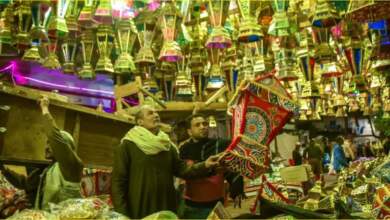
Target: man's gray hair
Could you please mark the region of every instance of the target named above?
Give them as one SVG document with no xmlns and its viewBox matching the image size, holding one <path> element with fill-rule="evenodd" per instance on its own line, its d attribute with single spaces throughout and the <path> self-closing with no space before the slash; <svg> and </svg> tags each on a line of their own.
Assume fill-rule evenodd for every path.
<svg viewBox="0 0 390 220">
<path fill-rule="evenodd" d="M 141 111 L 147 108 L 154 108 L 153 106 L 149 105 L 140 105 L 142 106 L 137 106 L 134 113 L 135 121 L 137 123 L 139 119 L 142 119 L 144 115 L 143 116 L 143 111 Z"/>
</svg>

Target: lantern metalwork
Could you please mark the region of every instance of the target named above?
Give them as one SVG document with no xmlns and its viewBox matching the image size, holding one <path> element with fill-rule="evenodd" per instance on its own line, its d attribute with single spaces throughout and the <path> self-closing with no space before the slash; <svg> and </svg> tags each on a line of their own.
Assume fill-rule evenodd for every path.
<svg viewBox="0 0 390 220">
<path fill-rule="evenodd" d="M 135 41 L 137 37 L 137 31 L 132 20 L 127 19 L 125 20 L 119 20 L 117 23 L 116 33 L 117 41 L 119 48 L 119 56 L 115 62 L 114 70 L 118 74 L 129 74 L 130 72 L 134 72 L 136 68 L 131 54 Z"/>
<path fill-rule="evenodd" d="M 61 46 L 64 59 L 64 63 L 62 64 L 63 72 L 66 73 L 74 73 L 75 71 L 75 65 L 74 63 L 76 55 L 78 42 L 77 43 L 77 39 L 70 39 L 68 38 Z"/>
<path fill-rule="evenodd" d="M 18 48 L 23 50 L 23 49 L 27 48 L 30 44 L 29 32 L 30 32 L 32 20 L 31 5 L 31 1 L 20 1 L 19 5 L 16 9 L 15 14 L 17 23 L 17 27 L 16 42 Z"/>
<path fill-rule="evenodd" d="M 232 42 L 230 35 L 224 26 L 228 13 L 230 2 L 230 0 L 208 0 L 208 13 L 210 21 L 212 28 L 211 32 L 208 37 L 206 44 L 206 48 L 228 48 L 231 46 Z"/>
<path fill-rule="evenodd" d="M 285 37 L 289 35 L 290 34 L 289 27 L 290 29 L 289 19 L 287 15 L 288 1 L 286 0 L 272 0 L 272 6 L 275 12 L 272 17 L 272 20 L 268 30 L 268 34 L 274 36 L 281 37 Z"/>
<path fill-rule="evenodd" d="M 69 0 L 58 0 L 52 3 L 53 12 L 56 11 L 56 13 L 52 13 L 52 15 L 50 18 L 48 25 L 48 34 L 50 38 L 61 38 L 65 37 L 68 33 L 68 29 L 65 18 L 69 3 Z"/>
<path fill-rule="evenodd" d="M 262 1 L 250 0 L 239 0 L 238 2 L 237 0 L 238 7 L 241 15 L 241 19 L 239 29 L 238 41 L 241 42 L 252 42 L 261 40 L 263 36 L 262 30 L 262 26 L 257 22 L 257 12 L 258 8 L 262 6 Z"/>
<path fill-rule="evenodd" d="M 155 35 L 156 21 L 155 13 L 148 11 L 142 11 L 137 17 L 135 21 L 138 32 L 138 39 L 140 43 L 140 48 L 137 54 L 135 59 L 135 63 L 141 66 L 144 65 L 153 65 L 156 63 L 153 51 L 152 50 L 152 42 Z"/>
<path fill-rule="evenodd" d="M 84 79 L 94 79 L 95 77 L 95 72 L 91 64 L 92 59 L 92 55 L 94 51 L 95 40 L 96 38 L 95 34 L 93 29 L 88 29 L 84 30 L 81 36 L 81 47 L 83 62 L 81 70 L 78 73 L 79 78 Z"/>
<path fill-rule="evenodd" d="M 332 4 L 330 0 L 317 0 L 313 17 L 312 21 L 312 25 L 316 27 L 324 28 L 328 28 L 336 25 L 341 19 L 341 18 L 333 3 Z"/>
<path fill-rule="evenodd" d="M 13 11 L 12 4 L 8 4 L 3 10 L 0 15 L 0 56 L 17 56 L 17 53 L 16 48 L 14 48 L 13 36 L 12 32 L 13 16 Z"/>
<path fill-rule="evenodd" d="M 111 25 L 113 24 L 112 9 L 111 0 L 99 0 L 99 3 L 96 9 L 95 10 L 93 17 L 93 20 L 97 23 L 103 25 Z"/>
</svg>

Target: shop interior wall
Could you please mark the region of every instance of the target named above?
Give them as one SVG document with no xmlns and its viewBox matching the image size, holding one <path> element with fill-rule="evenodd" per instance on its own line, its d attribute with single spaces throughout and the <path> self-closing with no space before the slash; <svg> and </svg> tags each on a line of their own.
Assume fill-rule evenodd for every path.
<svg viewBox="0 0 390 220">
<path fill-rule="evenodd" d="M 113 148 L 117 146 L 125 133 L 130 129 L 132 125 L 125 123 L 74 111 L 54 106 L 50 106 L 50 110 L 59 127 L 69 132 L 73 135 L 78 146 L 78 153 L 84 163 L 93 167 L 108 166 L 112 166 Z M 7 131 L 3 136 L 0 143 L 0 148 L 1 156 L 21 159 L 40 160 L 44 160 L 44 151 L 46 138 L 43 132 L 42 117 L 39 107 L 36 101 L 26 99 L 5 94 L 0 94 L 1 98 L 1 104 L 9 105 L 11 108 L 6 117 L 1 119 L 5 124 Z"/>
</svg>

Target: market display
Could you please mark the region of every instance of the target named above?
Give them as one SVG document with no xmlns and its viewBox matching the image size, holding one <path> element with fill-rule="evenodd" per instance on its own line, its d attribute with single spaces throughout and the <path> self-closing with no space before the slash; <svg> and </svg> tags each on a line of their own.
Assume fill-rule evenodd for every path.
<svg viewBox="0 0 390 220">
<path fill-rule="evenodd" d="M 0 217 L 3 218 L 10 216 L 18 210 L 22 210 L 26 207 L 28 202 L 26 196 L 25 192 L 16 188 L 0 173 L 0 208 L 1 212 L 0 213 Z"/>
</svg>

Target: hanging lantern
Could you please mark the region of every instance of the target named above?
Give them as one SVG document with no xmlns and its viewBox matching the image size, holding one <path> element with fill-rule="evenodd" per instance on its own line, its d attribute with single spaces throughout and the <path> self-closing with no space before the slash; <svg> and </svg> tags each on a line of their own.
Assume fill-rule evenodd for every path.
<svg viewBox="0 0 390 220">
<path fill-rule="evenodd" d="M 0 56 L 17 56 L 17 52 L 13 45 L 13 38 L 11 29 L 13 22 L 13 11 L 12 4 L 8 4 L 3 10 L 0 15 Z"/>
<path fill-rule="evenodd" d="M 317 0 L 313 17 L 312 24 L 312 25 L 316 27 L 327 28 L 334 26 L 338 23 L 341 19 L 335 7 L 331 2 L 330 0 Z"/>
<path fill-rule="evenodd" d="M 74 73 L 75 71 L 75 67 L 74 62 L 76 54 L 77 48 L 77 41 L 74 40 L 76 39 L 70 39 L 68 38 L 62 45 L 62 49 L 64 60 L 64 62 L 62 66 L 63 68 L 63 72 L 66 73 Z"/>
<path fill-rule="evenodd" d="M 299 62 L 300 69 L 303 74 L 305 80 L 304 85 L 302 91 L 302 97 L 306 98 L 311 97 L 317 97 L 319 96 L 318 92 L 318 87 L 315 81 L 314 69 L 315 65 L 315 61 L 314 56 L 312 52 L 312 42 L 309 37 L 305 36 L 307 35 L 302 35 L 302 39 L 300 41 L 300 46 L 297 52 L 298 64 Z"/>
<path fill-rule="evenodd" d="M 295 73 L 295 54 L 293 49 L 280 48 L 279 50 L 274 52 L 275 58 L 275 64 L 277 69 L 278 77 L 280 80 L 285 81 L 294 81 L 298 79 L 297 75 Z"/>
<path fill-rule="evenodd" d="M 121 20 L 117 22 L 117 24 L 116 35 L 120 53 L 115 63 L 114 69 L 117 74 L 128 74 L 135 71 L 135 65 L 133 59 L 134 58 L 130 55 L 132 51 L 137 35 L 136 36 L 137 32 L 136 29 L 132 20 Z"/>
<path fill-rule="evenodd" d="M 87 28 L 92 28 L 90 27 L 94 25 L 94 23 L 92 11 L 94 3 L 94 0 L 85 0 L 84 5 L 82 9 L 78 18 L 78 21 L 80 25 Z"/>
<path fill-rule="evenodd" d="M 365 50 L 364 46 L 362 45 L 360 41 L 356 40 L 352 40 L 348 46 L 344 49 L 346 57 L 350 66 L 351 71 L 352 75 L 352 82 L 360 89 L 364 87 L 366 83 L 362 74 L 363 70 L 363 62 Z"/>
<path fill-rule="evenodd" d="M 53 13 L 50 19 L 48 26 L 48 34 L 50 38 L 61 38 L 65 37 L 68 33 L 68 30 L 67 25 L 65 19 L 66 12 L 69 4 L 69 0 L 58 0 L 53 3 L 52 9 L 57 8 L 56 13 Z"/>
<path fill-rule="evenodd" d="M 268 34 L 278 37 L 284 37 L 289 35 L 290 33 L 289 29 L 290 27 L 289 20 L 287 15 L 288 1 L 286 0 L 272 0 L 272 8 L 273 6 L 275 12 L 273 16 L 272 15 L 272 20 L 268 30 Z"/>
<path fill-rule="evenodd" d="M 320 73 L 323 78 L 339 77 L 339 76 L 343 74 L 343 72 L 340 67 L 338 63 L 339 62 L 333 61 L 331 62 L 329 62 L 321 64 L 321 68 Z"/>
<path fill-rule="evenodd" d="M 82 51 L 83 63 L 81 70 L 78 72 L 78 76 L 82 79 L 93 79 L 95 78 L 95 74 L 94 70 L 91 65 L 92 55 L 94 51 L 95 37 L 96 37 L 94 31 L 91 29 L 87 29 L 85 30 L 84 30 L 81 36 L 81 47 Z"/>
<path fill-rule="evenodd" d="M 68 30 L 69 34 L 73 37 L 74 36 L 78 36 L 80 33 L 80 28 L 78 22 L 78 18 L 80 11 L 79 6 L 78 4 L 79 0 L 71 0 L 69 4 L 67 12 L 65 16 L 66 23 Z"/>
<path fill-rule="evenodd" d="M 310 105 L 309 109 L 311 112 L 310 117 L 308 118 L 309 120 L 314 121 L 321 120 L 319 108 L 319 100 L 321 99 L 317 98 L 312 98 L 314 99 L 310 99 Z"/>
<path fill-rule="evenodd" d="M 386 1 L 378 0 L 351 0 L 346 15 L 347 15 L 349 19 L 360 22 L 375 21 L 382 19 L 390 18 L 390 2 Z"/>
<path fill-rule="evenodd" d="M 222 69 L 224 73 L 224 77 L 226 81 L 229 91 L 233 92 L 236 88 L 238 76 L 238 72 L 236 70 L 236 62 L 235 60 L 237 56 L 237 51 L 235 46 L 233 46 L 229 48 L 228 47 L 224 61 L 222 63 Z"/>
<path fill-rule="evenodd" d="M 216 48 L 210 48 L 209 50 L 208 48 L 210 63 L 211 61 L 211 66 L 209 72 L 208 79 L 209 77 L 208 82 L 206 86 L 206 90 L 217 90 L 223 87 L 224 84 L 222 76 L 222 72 L 220 60 L 221 56 L 221 50 Z"/>
<path fill-rule="evenodd" d="M 300 100 L 299 107 L 300 105 L 299 112 L 299 119 L 300 121 L 304 121 L 308 120 L 306 113 L 307 113 L 308 109 L 309 109 L 308 104 L 306 99 L 300 99 L 299 102 Z"/>
<path fill-rule="evenodd" d="M 181 19 L 182 21 L 182 16 L 180 12 L 176 7 L 174 0 L 164 1 L 163 5 L 159 12 L 160 16 L 160 25 L 163 35 L 164 41 L 163 39 L 163 44 L 162 48 L 160 52 L 159 59 L 160 61 L 171 62 L 176 62 L 182 60 L 183 56 L 179 44 L 175 40 L 177 35 L 177 31 L 180 29 Z"/>
<path fill-rule="evenodd" d="M 29 1 L 21 1 L 19 6 L 17 8 L 15 13 L 17 22 L 17 26 L 16 43 L 18 48 L 23 50 L 23 49 L 27 48 L 30 44 L 29 33 L 31 26 L 31 20 L 32 22 L 31 15 L 32 17 L 31 10 L 31 2 Z"/>
<path fill-rule="evenodd" d="M 190 76 L 190 72 L 188 66 L 184 67 L 184 62 L 180 65 L 182 65 L 179 69 L 178 74 L 176 78 L 175 84 L 176 90 L 176 97 L 182 100 L 183 99 L 191 101 L 192 95 L 192 90 L 191 85 L 192 85 Z"/>
<path fill-rule="evenodd" d="M 239 10 L 241 15 L 241 23 L 240 21 L 238 40 L 240 42 L 252 42 L 261 40 L 263 36 L 262 31 L 262 27 L 257 21 L 257 14 L 256 12 L 261 5 L 262 3 L 261 1 L 251 0 L 239 0 L 238 2 L 237 0 Z"/>
<path fill-rule="evenodd" d="M 335 54 L 329 44 L 331 31 L 327 28 L 313 28 L 313 36 L 315 44 L 315 57 L 318 62 L 323 63 L 329 62 L 336 59 Z"/>
<path fill-rule="evenodd" d="M 208 13 L 210 21 L 212 28 L 211 32 L 208 37 L 206 44 L 206 48 L 228 48 L 231 46 L 232 42 L 230 35 L 224 26 L 226 18 L 227 17 L 230 3 L 230 0 L 208 0 Z"/>
<path fill-rule="evenodd" d="M 99 26 L 97 32 L 96 37 L 97 35 L 97 43 L 99 51 L 99 58 L 94 71 L 98 72 L 110 74 L 114 73 L 113 65 L 111 61 L 110 57 L 114 42 L 114 37 L 113 35 L 111 26 Z"/>
<path fill-rule="evenodd" d="M 50 39 L 49 43 L 47 44 L 48 46 L 48 56 L 42 61 L 42 65 L 47 68 L 50 69 L 60 69 L 61 67 L 61 65 L 58 59 L 58 57 L 56 53 L 57 49 L 58 41 L 57 39 Z"/>
<path fill-rule="evenodd" d="M 51 15 L 53 10 L 51 6 L 50 5 L 50 1 L 36 1 L 31 5 L 32 17 L 32 27 L 30 31 L 30 37 L 32 41 L 36 41 L 40 40 L 44 42 L 42 43 L 46 43 L 49 41 L 48 36 L 48 34 L 46 30 L 49 23 L 49 19 Z"/>
<path fill-rule="evenodd" d="M 93 16 L 93 19 L 96 23 L 104 25 L 112 25 L 113 21 L 112 12 L 111 0 L 99 0 L 99 4 L 97 7 Z"/>
<path fill-rule="evenodd" d="M 41 56 L 39 52 L 39 48 L 38 47 L 39 43 L 35 42 L 32 42 L 31 44 L 31 48 L 27 49 L 23 55 L 22 60 L 25 61 L 35 62 L 40 63 L 42 60 Z"/>
<path fill-rule="evenodd" d="M 149 11 L 142 11 L 138 16 L 136 19 L 136 24 L 138 32 L 138 37 L 140 44 L 140 48 L 137 55 L 136 54 L 135 63 L 139 65 L 154 65 L 155 63 L 155 59 L 154 54 L 152 50 L 152 43 L 155 33 L 155 26 L 156 28 L 155 19 L 155 14 Z"/>
<path fill-rule="evenodd" d="M 331 99 L 330 99 L 328 100 L 327 101 L 327 111 L 325 115 L 329 117 L 337 116 L 336 115 L 336 113 L 334 111 L 334 105 Z M 336 97 L 331 97 L 334 98 Z"/>
<path fill-rule="evenodd" d="M 164 75 L 163 78 L 163 90 L 167 101 L 168 100 L 173 100 L 174 96 L 175 84 L 175 79 L 177 70 L 177 66 L 176 63 L 168 62 L 161 62 L 160 69 L 160 71 L 162 71 Z"/>
</svg>

